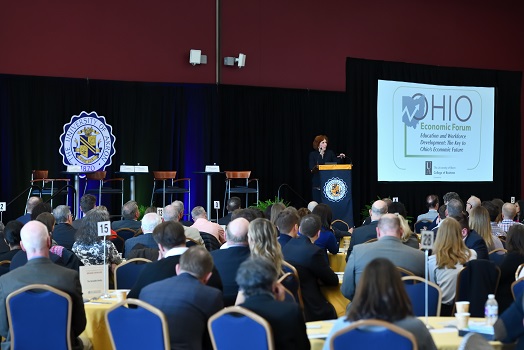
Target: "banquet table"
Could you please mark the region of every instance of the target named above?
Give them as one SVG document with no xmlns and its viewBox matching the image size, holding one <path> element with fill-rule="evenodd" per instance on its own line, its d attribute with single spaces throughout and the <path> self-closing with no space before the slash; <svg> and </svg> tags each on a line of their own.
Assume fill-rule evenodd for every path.
<svg viewBox="0 0 524 350">
<path fill-rule="evenodd" d="M 345 315 L 347 305 L 349 304 L 349 300 L 344 297 L 341 292 L 340 288 L 342 283 L 343 277 L 343 272 L 336 272 L 339 278 L 339 286 L 321 286 L 321 291 L 324 296 L 327 300 L 329 302 L 334 306 L 338 317 Z"/>
<path fill-rule="evenodd" d="M 328 253 L 328 256 L 329 264 L 331 268 L 334 272 L 344 272 L 346 265 L 346 255 L 343 251 L 342 249 L 341 249 L 338 254 L 334 254 Z"/>
<path fill-rule="evenodd" d="M 456 321 L 454 317 L 428 317 L 428 323 L 431 327 L 430 332 L 438 350 L 456 350 L 458 349 L 463 338 L 458 335 L 458 331 L 456 328 Z M 318 321 L 306 323 L 308 336 L 310 340 L 312 350 L 318 350 L 322 349 L 326 338 L 333 326 L 335 320 L 328 320 L 326 321 Z M 490 343 L 495 350 L 502 349 L 502 343 L 495 341 L 491 341 Z M 469 322 L 483 322 L 483 318 L 471 318 Z M 419 317 L 420 320 L 425 323 L 425 317 Z"/>
</svg>

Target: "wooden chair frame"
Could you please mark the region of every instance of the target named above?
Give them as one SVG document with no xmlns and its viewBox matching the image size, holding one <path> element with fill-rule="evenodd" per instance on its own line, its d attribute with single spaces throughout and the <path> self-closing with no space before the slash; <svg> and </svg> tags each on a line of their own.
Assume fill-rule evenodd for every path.
<svg viewBox="0 0 524 350">
<path fill-rule="evenodd" d="M 94 191 L 86 189 L 89 181 L 99 181 L 98 192 L 98 205 L 101 205 L 102 201 L 102 194 L 104 193 L 103 186 L 106 183 L 116 182 L 120 182 L 121 188 L 114 188 L 115 192 L 106 192 L 106 194 L 117 194 L 121 196 L 121 208 L 124 204 L 124 178 L 114 178 L 106 179 L 107 171 L 97 171 L 86 174 L 86 182 L 85 184 L 84 193 L 94 193 Z M 119 192 L 115 191 L 119 189 Z"/>
<path fill-rule="evenodd" d="M 225 171 L 226 179 L 226 184 L 224 196 L 223 215 L 224 217 L 225 213 L 226 201 L 231 197 L 231 193 L 238 194 L 245 193 L 246 198 L 245 201 L 245 207 L 249 206 L 248 204 L 249 194 L 256 193 L 256 204 L 259 200 L 259 183 L 258 178 L 250 178 L 251 174 L 251 171 Z M 246 192 L 240 191 L 235 191 L 235 187 L 231 187 L 231 181 L 236 179 L 245 179 L 245 185 L 241 187 L 246 188 Z M 256 182 L 256 192 L 255 188 L 249 187 L 250 182 Z"/>
<path fill-rule="evenodd" d="M 442 300 L 442 291 L 440 287 L 436 284 L 421 277 L 417 276 L 405 276 L 401 277 L 402 281 L 413 281 L 413 284 L 417 283 L 416 282 L 420 283 L 424 283 L 428 284 L 428 289 L 430 285 L 438 291 L 437 312 L 436 310 L 437 315 L 435 316 L 439 317 L 440 315 Z"/>
<path fill-rule="evenodd" d="M 213 321 L 217 319 L 226 314 L 237 313 L 249 318 L 264 327 L 266 333 L 268 346 L 268 350 L 274 350 L 274 343 L 272 330 L 270 324 L 263 318 L 257 314 L 245 308 L 238 306 L 231 306 L 223 309 L 218 312 L 209 318 L 208 323 L 208 329 L 214 350 L 222 350 L 217 347 L 215 336 L 213 332 L 212 325 Z"/>
<path fill-rule="evenodd" d="M 68 186 L 71 180 L 67 178 L 48 178 L 48 170 L 32 170 L 31 178 L 30 183 L 32 185 L 37 185 L 40 187 L 39 194 L 40 199 L 44 192 L 50 191 L 50 196 L 55 195 L 55 190 L 60 190 L 60 188 L 56 188 L 54 182 L 65 182 Z M 69 200 L 69 189 L 66 193 L 66 205 Z M 33 189 L 31 189 L 28 194 L 28 200 L 33 193 Z M 44 187 L 46 183 L 51 183 L 51 187 Z M 51 199 L 50 204 L 53 209 L 53 199 Z"/>
<path fill-rule="evenodd" d="M 297 292 L 298 298 L 298 302 L 303 312 L 305 311 L 304 304 L 301 289 L 300 283 L 300 279 L 298 273 L 298 272 L 295 267 L 291 264 L 285 261 L 282 261 L 282 265 L 291 270 L 297 282 L 298 286 Z"/>
<path fill-rule="evenodd" d="M 524 283 L 524 277 L 517 279 L 516 281 L 512 282 L 511 286 L 511 290 L 512 294 L 514 300 L 516 300 L 516 297 L 514 291 L 514 286 L 520 283 Z"/>
<path fill-rule="evenodd" d="M 415 274 L 412 272 L 408 270 L 398 266 L 395 267 L 400 271 L 402 277 L 406 277 L 407 276 L 411 277 L 415 277 Z"/>
<path fill-rule="evenodd" d="M 153 171 L 153 188 L 151 198 L 151 205 L 153 205 L 153 200 L 154 198 L 157 181 L 162 181 L 162 185 L 163 209 L 166 206 L 165 201 L 166 193 L 171 195 L 176 194 L 188 194 L 188 208 L 191 208 L 191 198 L 190 194 L 191 190 L 191 178 L 184 178 L 176 179 L 177 171 Z M 170 192 L 169 187 L 174 188 L 175 184 L 186 181 L 187 181 L 188 185 L 187 189 L 184 187 L 180 187 L 180 191 L 174 191 Z M 166 190 L 166 181 L 171 181 L 171 184 L 167 186 L 167 193 Z M 188 213 L 184 215 L 189 215 Z"/>
<path fill-rule="evenodd" d="M 335 350 L 334 345 L 334 340 L 339 336 L 358 328 L 368 326 L 372 326 L 383 327 L 401 336 L 406 338 L 411 341 L 413 350 L 418 350 L 416 340 L 413 334 L 391 323 L 380 320 L 372 319 L 366 320 L 360 320 L 353 323 L 341 329 L 333 334 L 330 340 L 329 347 L 331 350 Z"/>
<path fill-rule="evenodd" d="M 520 264 L 517 269 L 515 273 L 515 280 L 518 280 L 519 279 L 518 275 L 519 277 L 520 273 L 524 267 L 524 263 L 522 264 Z"/>
</svg>

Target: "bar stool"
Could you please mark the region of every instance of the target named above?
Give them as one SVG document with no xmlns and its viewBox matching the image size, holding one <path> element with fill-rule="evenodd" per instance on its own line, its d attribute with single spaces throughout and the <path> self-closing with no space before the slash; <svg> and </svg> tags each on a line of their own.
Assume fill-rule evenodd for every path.
<svg viewBox="0 0 524 350">
<path fill-rule="evenodd" d="M 154 194 L 162 194 L 163 202 L 163 209 L 166 206 L 165 201 L 166 194 L 169 194 L 171 202 L 173 201 L 173 194 L 188 194 L 188 200 L 189 208 L 191 208 L 190 189 L 190 183 L 191 179 L 187 178 L 175 179 L 176 177 L 177 171 L 153 171 L 153 177 L 154 175 L 153 183 L 153 189 L 151 199 L 151 205 L 153 205 Z M 183 182 L 187 182 L 187 188 L 177 186 L 177 184 L 182 184 Z M 157 188 L 157 184 L 161 181 L 163 186 Z"/>
<path fill-rule="evenodd" d="M 224 204 L 223 208 L 225 208 L 227 199 L 231 198 L 231 193 L 240 194 L 246 194 L 245 206 L 248 207 L 248 198 L 249 194 L 256 194 L 256 204 L 259 200 L 259 186 L 257 178 L 250 178 L 251 171 L 225 171 L 226 179 L 226 186 L 224 198 Z M 256 183 L 256 187 L 249 187 L 252 182 Z"/>
<path fill-rule="evenodd" d="M 94 194 L 98 194 L 98 205 L 102 204 L 101 198 L 102 194 L 119 194 L 121 197 L 121 207 L 123 206 L 124 192 L 124 178 L 119 178 L 105 179 L 106 175 L 106 171 L 97 171 L 92 173 L 86 174 L 86 182 L 85 186 L 84 193 Z M 98 181 L 98 189 L 87 189 L 88 183 L 90 181 Z M 110 183 L 120 183 L 120 188 L 105 186 L 104 185 Z"/>
<path fill-rule="evenodd" d="M 32 195 L 37 195 L 40 197 L 47 195 L 52 197 L 56 194 L 62 191 L 65 186 L 69 185 L 70 179 L 54 178 L 48 178 L 48 170 L 33 170 L 31 175 L 31 179 L 30 181 L 31 185 L 36 185 L 40 187 L 40 189 L 33 189 L 29 191 L 28 198 Z M 62 188 L 58 188 L 55 184 L 55 182 L 61 182 L 65 183 Z M 66 192 L 66 203 L 68 203 L 69 195 L 69 189 Z M 51 199 L 50 203 L 53 208 L 53 199 Z"/>
</svg>

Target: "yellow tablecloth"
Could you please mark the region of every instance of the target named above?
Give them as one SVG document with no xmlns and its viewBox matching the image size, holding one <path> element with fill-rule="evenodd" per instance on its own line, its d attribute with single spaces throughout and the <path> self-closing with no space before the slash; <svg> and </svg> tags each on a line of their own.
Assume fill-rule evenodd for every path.
<svg viewBox="0 0 524 350">
<path fill-rule="evenodd" d="M 340 287 L 342 282 L 342 276 L 344 275 L 339 275 L 339 282 L 340 282 L 338 286 L 321 286 L 321 291 L 324 296 L 327 300 L 329 302 L 334 306 L 338 317 L 345 315 L 347 305 L 349 304 L 349 300 L 344 297 L 341 293 Z"/>
<path fill-rule="evenodd" d="M 445 328 L 446 325 L 455 324 L 455 317 L 428 317 L 428 323 L 432 328 L 430 332 L 438 350 L 457 350 L 463 338 L 458 336 L 458 332 L 456 328 Z M 334 321 L 323 321 L 307 322 L 307 332 L 310 339 L 312 350 L 317 350 L 322 349 L 325 338 L 331 330 Z M 489 343 L 496 349 L 502 349 L 502 342 L 494 341 Z M 481 318 L 471 318 L 469 322 L 478 322 L 484 320 Z M 421 321 L 425 322 L 425 317 L 419 317 Z"/>
<path fill-rule="evenodd" d="M 333 271 L 336 272 L 344 272 L 346 266 L 346 262 L 345 257 L 346 259 L 346 254 L 344 253 L 332 254 L 328 253 L 328 257 L 330 266 Z"/>
<path fill-rule="evenodd" d="M 108 328 L 105 322 L 105 314 L 111 306 L 117 303 L 116 296 L 112 295 L 110 299 L 101 299 L 93 302 L 89 302 L 84 304 L 87 322 L 86 327 L 82 335 L 90 339 L 93 346 L 93 350 L 108 350 L 112 349 Z"/>
</svg>

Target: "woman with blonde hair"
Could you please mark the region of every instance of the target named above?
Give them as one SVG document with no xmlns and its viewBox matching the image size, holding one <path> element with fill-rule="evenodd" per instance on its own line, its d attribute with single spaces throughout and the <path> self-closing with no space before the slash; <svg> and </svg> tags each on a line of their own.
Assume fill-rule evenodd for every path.
<svg viewBox="0 0 524 350">
<path fill-rule="evenodd" d="M 442 291 L 442 299 L 441 316 L 450 316 L 452 311 L 455 297 L 457 277 L 466 262 L 476 259 L 477 255 L 475 251 L 467 248 L 462 239 L 462 227 L 460 222 L 453 218 L 445 218 L 439 227 L 434 244 L 433 254 L 428 258 L 428 264 L 430 280 L 438 285 Z M 463 222 L 462 224 L 467 226 L 467 222 L 462 218 Z"/>
<path fill-rule="evenodd" d="M 485 242 L 488 249 L 488 252 L 500 248 L 504 248 L 502 243 L 499 238 L 493 235 L 491 225 L 489 213 L 487 209 L 481 206 L 473 208 L 470 212 L 469 219 L 469 225 L 470 229 L 475 230 L 482 238 Z"/>
<path fill-rule="evenodd" d="M 280 245 L 277 240 L 278 233 L 276 226 L 266 219 L 259 218 L 250 222 L 248 230 L 248 241 L 251 253 L 251 257 L 260 257 L 272 262 L 280 275 L 282 274 L 282 265 L 283 257 Z"/>
</svg>

